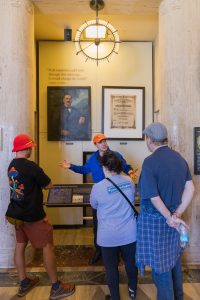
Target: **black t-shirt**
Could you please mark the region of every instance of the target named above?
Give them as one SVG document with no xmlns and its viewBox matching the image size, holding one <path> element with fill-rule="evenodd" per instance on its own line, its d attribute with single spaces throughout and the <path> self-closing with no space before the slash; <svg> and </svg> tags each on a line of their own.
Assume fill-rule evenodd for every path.
<svg viewBox="0 0 200 300">
<path fill-rule="evenodd" d="M 8 168 L 8 175 L 10 190 L 10 202 L 6 214 L 8 216 L 22 220 L 28 222 L 32 222 L 40 220 L 46 216 L 43 207 L 43 196 L 42 189 L 50 183 L 50 179 L 38 165 L 31 161 L 25 158 L 17 158 L 13 159 Z"/>
</svg>

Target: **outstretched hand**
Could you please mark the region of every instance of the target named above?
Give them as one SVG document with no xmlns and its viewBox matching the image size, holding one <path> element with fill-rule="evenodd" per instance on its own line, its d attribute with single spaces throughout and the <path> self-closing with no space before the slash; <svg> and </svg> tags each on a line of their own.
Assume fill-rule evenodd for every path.
<svg viewBox="0 0 200 300">
<path fill-rule="evenodd" d="M 67 169 L 69 169 L 71 165 L 71 163 L 66 161 L 65 159 L 64 161 L 59 163 L 58 165 L 62 168 Z"/>
<path fill-rule="evenodd" d="M 135 181 L 137 180 L 139 175 L 138 176 L 138 172 L 139 168 L 137 167 L 132 170 L 128 172 L 130 173 L 128 173 L 130 177 L 133 181 L 133 182 L 137 182 Z"/>
</svg>

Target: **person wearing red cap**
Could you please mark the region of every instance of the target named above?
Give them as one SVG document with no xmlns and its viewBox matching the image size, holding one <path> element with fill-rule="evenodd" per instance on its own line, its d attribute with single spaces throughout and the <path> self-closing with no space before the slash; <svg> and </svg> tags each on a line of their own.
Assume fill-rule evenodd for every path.
<svg viewBox="0 0 200 300">
<path fill-rule="evenodd" d="M 6 214 L 6 218 L 11 224 L 15 225 L 16 239 L 16 245 L 14 257 L 15 265 L 19 276 L 20 284 L 17 296 L 24 297 L 33 287 L 39 283 L 39 279 L 37 276 L 27 277 L 25 267 L 25 249 L 29 240 L 34 248 L 42 248 L 44 263 L 52 284 L 52 286 L 49 299 L 51 300 L 64 298 L 74 293 L 75 289 L 74 285 L 67 284 L 63 284 L 58 280 L 53 245 L 53 230 L 52 226 L 48 221 L 46 214 L 43 208 L 43 196 L 42 189 L 50 189 L 52 186 L 51 180 L 38 165 L 28 159 L 31 155 L 33 147 L 37 146 L 30 137 L 24 134 L 19 134 L 14 139 L 12 152 L 16 152 L 16 156 L 11 162 L 8 168 L 8 177 L 10 189 L 10 202 Z"/>
<path fill-rule="evenodd" d="M 83 166 L 74 165 L 69 162 L 65 161 L 61 163 L 59 163 L 59 166 L 65 169 L 69 169 L 77 173 L 83 174 L 87 174 L 91 173 L 94 183 L 97 183 L 104 179 L 105 177 L 100 161 L 100 156 L 101 158 L 105 152 L 110 151 L 109 146 L 108 148 L 107 137 L 102 133 L 97 133 L 93 138 L 92 140 L 97 149 L 97 151 L 90 156 L 90 157 Z M 96 242 L 97 236 L 97 218 L 96 211 L 97 210 L 93 209 L 93 221 L 94 239 L 94 243 L 96 250 L 90 262 L 92 264 L 96 263 L 101 257 L 101 250 L 99 246 L 98 246 Z M 119 152 L 115 151 L 116 155 L 122 160 L 123 164 L 123 172 L 128 175 L 134 180 L 136 179 L 137 175 L 136 173 L 137 169 L 133 169 L 130 164 L 129 166 L 126 161 L 123 157 Z"/>
</svg>

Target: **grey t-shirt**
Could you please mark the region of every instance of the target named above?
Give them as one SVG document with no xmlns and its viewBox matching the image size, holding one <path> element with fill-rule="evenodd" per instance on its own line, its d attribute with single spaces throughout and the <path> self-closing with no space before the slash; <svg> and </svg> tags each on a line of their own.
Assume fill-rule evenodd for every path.
<svg viewBox="0 0 200 300">
<path fill-rule="evenodd" d="M 97 244 L 101 246 L 108 247 L 112 247 L 129 244 L 136 241 L 136 221 L 133 210 L 129 204 L 120 192 L 108 180 L 105 179 L 94 185 L 91 192 L 90 201 L 92 207 L 97 210 L 98 225 L 97 238 Z M 129 176 L 115 175 L 110 177 L 113 182 L 115 182 L 126 195 L 131 202 L 134 203 L 134 184 Z"/>
</svg>

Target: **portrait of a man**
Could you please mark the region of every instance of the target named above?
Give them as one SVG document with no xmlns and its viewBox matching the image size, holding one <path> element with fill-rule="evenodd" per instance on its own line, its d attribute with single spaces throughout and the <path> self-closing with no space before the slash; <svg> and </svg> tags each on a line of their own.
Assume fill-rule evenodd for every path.
<svg viewBox="0 0 200 300">
<path fill-rule="evenodd" d="M 90 101 L 90 87 L 47 87 L 47 102 L 48 136 L 48 140 L 60 140 L 73 141 L 90 140 L 91 136 L 91 124 Z"/>
</svg>

